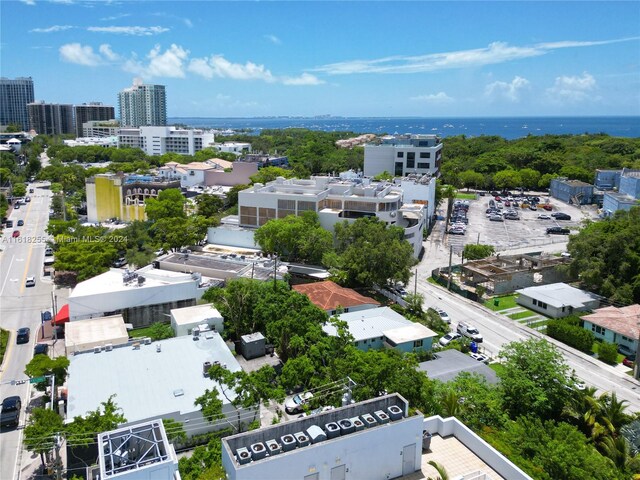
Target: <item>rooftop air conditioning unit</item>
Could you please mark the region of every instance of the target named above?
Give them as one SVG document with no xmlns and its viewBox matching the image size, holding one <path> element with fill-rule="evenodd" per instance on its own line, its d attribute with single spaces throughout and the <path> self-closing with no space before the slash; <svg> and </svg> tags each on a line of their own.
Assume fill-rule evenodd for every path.
<svg viewBox="0 0 640 480">
<path fill-rule="evenodd" d="M 267 452 L 266 448 L 264 444 L 260 442 L 251 445 L 250 447 L 252 459 L 255 461 L 263 458 L 266 457 Z"/>
<path fill-rule="evenodd" d="M 313 425 L 307 429 L 307 434 L 310 439 L 311 443 L 314 444 L 327 440 L 327 435 L 318 425 Z"/>
<path fill-rule="evenodd" d="M 146 337 L 144 340 L 144 344 L 146 345 L 150 345 L 151 343 L 151 339 L 150 337 Z"/>
<path fill-rule="evenodd" d="M 364 422 L 358 417 L 354 417 L 350 419 L 354 427 L 356 432 L 359 431 L 363 430 L 365 427 Z"/>
<path fill-rule="evenodd" d="M 236 457 L 239 464 L 243 465 L 249 463 L 251 460 L 251 455 L 248 449 L 244 447 L 237 449 L 236 453 Z"/>
<path fill-rule="evenodd" d="M 212 363 L 209 361 L 205 361 L 203 364 L 203 376 L 208 376 L 208 372 L 211 367 L 212 367 Z"/>
<path fill-rule="evenodd" d="M 303 432 L 297 432 L 293 434 L 295 438 L 299 447 L 303 447 L 308 445 L 310 444 L 310 440 L 307 434 Z"/>
<path fill-rule="evenodd" d="M 388 414 L 381 410 L 380 410 L 373 412 L 373 416 L 376 418 L 379 423 L 384 424 L 388 423 L 390 421 L 389 416 Z"/>
<path fill-rule="evenodd" d="M 338 421 L 338 424 L 341 430 L 341 435 L 346 435 L 354 432 L 355 431 L 355 427 L 351 421 L 350 419 L 343 419 Z"/>
<path fill-rule="evenodd" d="M 266 441 L 266 447 L 268 452 L 270 456 L 279 454 L 282 452 L 282 448 L 280 444 L 274 439 L 271 439 Z"/>
<path fill-rule="evenodd" d="M 395 405 L 391 405 L 393 406 L 388 407 L 387 411 L 392 421 L 400 420 L 403 416 L 403 412 L 401 408 Z"/>
<path fill-rule="evenodd" d="M 113 347 L 113 346 L 110 342 L 109 344 L 105 344 L 104 349 L 105 347 L 105 351 L 112 351 Z"/>
<path fill-rule="evenodd" d="M 377 425 L 377 420 L 370 414 L 362 414 L 361 418 L 365 426 L 365 427 L 369 428 L 373 427 Z"/>
<path fill-rule="evenodd" d="M 292 435 L 288 434 L 281 437 L 282 450 L 285 452 L 290 451 L 296 448 L 297 444 L 296 438 Z"/>
<path fill-rule="evenodd" d="M 156 345 L 156 352 L 159 353 L 161 352 L 161 344 L 159 343 L 157 344 Z"/>
<path fill-rule="evenodd" d="M 101 351 L 101 346 L 95 346 L 94 349 L 94 353 L 100 353 Z"/>
<path fill-rule="evenodd" d="M 325 425 L 324 429 L 329 439 L 334 438 L 340 436 L 340 428 L 337 423 L 334 422 L 330 422 Z"/>
</svg>

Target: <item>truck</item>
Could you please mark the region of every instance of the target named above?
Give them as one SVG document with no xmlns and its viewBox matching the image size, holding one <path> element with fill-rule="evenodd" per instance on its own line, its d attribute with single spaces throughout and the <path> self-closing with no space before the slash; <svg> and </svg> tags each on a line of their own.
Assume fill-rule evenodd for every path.
<svg viewBox="0 0 640 480">
<path fill-rule="evenodd" d="M 464 336 L 465 336 L 477 343 L 483 343 L 483 338 L 478 329 L 471 325 L 465 322 L 460 322 L 457 326 L 457 332 Z"/>
</svg>

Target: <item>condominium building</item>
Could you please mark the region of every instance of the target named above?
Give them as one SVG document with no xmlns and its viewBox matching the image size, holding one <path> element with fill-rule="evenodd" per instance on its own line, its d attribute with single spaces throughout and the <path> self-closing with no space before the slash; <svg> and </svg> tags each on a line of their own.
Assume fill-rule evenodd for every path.
<svg viewBox="0 0 640 480">
<path fill-rule="evenodd" d="M 34 85 L 31 77 L 21 77 L 14 79 L 3 77 L 0 80 L 0 126 L 7 126 L 10 124 L 17 124 L 21 130 L 29 130 L 29 117 L 27 104 L 34 102 Z"/>
<path fill-rule="evenodd" d="M 378 142 L 366 144 L 364 148 L 364 176 L 375 176 L 386 171 L 395 176 L 405 176 L 411 174 L 429 174 L 433 176 L 438 176 L 443 146 L 439 137 L 435 135 L 406 135 L 396 136 L 388 135 L 380 138 Z"/>
<path fill-rule="evenodd" d="M 100 102 L 93 102 L 89 103 L 85 103 L 81 105 L 74 105 L 75 131 L 77 137 L 90 136 L 94 135 L 85 135 L 83 129 L 85 123 L 92 121 L 105 121 L 115 119 L 115 107 L 104 105 Z"/>
<path fill-rule="evenodd" d="M 35 102 L 27 104 L 30 128 L 34 130 L 39 134 L 52 135 L 71 134 L 75 133 L 74 122 L 74 109 L 72 104 L 57 104 L 47 103 L 43 102 Z"/>
<path fill-rule="evenodd" d="M 141 79 L 135 79 L 132 86 L 121 91 L 118 95 L 118 102 L 121 125 L 128 127 L 153 126 L 161 126 L 166 125 L 167 116 L 166 109 L 166 100 L 165 85 L 142 84 Z"/>
<path fill-rule="evenodd" d="M 145 151 L 146 154 L 151 156 L 162 155 L 166 153 L 176 153 L 184 155 L 193 155 L 197 152 L 214 144 L 214 133 L 199 129 L 179 129 L 175 127 L 159 126 L 142 126 L 138 128 L 120 128 L 118 135 L 118 143 L 119 147 L 139 148 Z"/>
<path fill-rule="evenodd" d="M 388 224 L 402 227 L 405 231 L 405 238 L 413 245 L 415 258 L 419 255 L 422 249 L 422 232 L 428 223 L 426 204 L 412 203 L 403 204 L 403 191 L 401 187 L 387 182 L 375 182 L 353 172 L 343 172 L 339 177 L 317 176 L 308 180 L 279 178 L 265 185 L 258 183 L 251 188 L 239 192 L 239 226 L 257 228 L 273 218 L 283 218 L 289 215 L 298 215 L 309 210 L 317 212 L 322 227 L 332 232 L 335 224 L 344 220 L 353 221 L 359 218 L 375 216 Z"/>
</svg>

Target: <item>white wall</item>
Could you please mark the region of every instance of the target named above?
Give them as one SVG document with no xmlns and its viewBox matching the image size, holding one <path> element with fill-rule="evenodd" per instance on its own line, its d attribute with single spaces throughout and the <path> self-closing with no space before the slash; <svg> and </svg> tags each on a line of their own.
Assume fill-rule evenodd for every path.
<svg viewBox="0 0 640 480">
<path fill-rule="evenodd" d="M 171 325 L 177 337 L 178 336 L 182 336 L 189 335 L 191 330 L 196 327 L 202 324 L 206 323 L 211 328 L 216 330 L 217 332 L 222 333 L 224 330 L 223 321 L 223 317 L 212 317 L 204 319 L 199 319 L 195 321 L 187 323 L 177 324 L 175 319 L 172 314 L 171 321 Z"/>
<path fill-rule="evenodd" d="M 256 245 L 254 239 L 254 231 L 250 230 L 241 229 L 237 227 L 227 227 L 223 225 L 218 227 L 212 227 L 208 228 L 207 239 L 207 243 L 212 244 L 238 247 L 242 248 L 259 249 Z"/>
</svg>

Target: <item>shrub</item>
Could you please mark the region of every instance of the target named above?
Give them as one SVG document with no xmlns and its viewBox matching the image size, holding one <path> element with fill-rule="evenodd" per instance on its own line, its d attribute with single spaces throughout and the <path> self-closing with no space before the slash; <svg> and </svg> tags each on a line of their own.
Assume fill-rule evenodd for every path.
<svg viewBox="0 0 640 480">
<path fill-rule="evenodd" d="M 581 351 L 590 354 L 595 339 L 593 333 L 578 326 L 569 324 L 562 320 L 555 320 L 547 323 L 547 335 Z"/>
<path fill-rule="evenodd" d="M 603 342 L 598 345 L 598 358 L 606 363 L 613 364 L 617 363 L 617 345 L 612 343 Z"/>
</svg>

